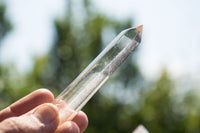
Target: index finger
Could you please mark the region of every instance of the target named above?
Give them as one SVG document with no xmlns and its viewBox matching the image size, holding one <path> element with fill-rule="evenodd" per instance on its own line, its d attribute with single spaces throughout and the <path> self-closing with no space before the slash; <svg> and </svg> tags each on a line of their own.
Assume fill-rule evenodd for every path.
<svg viewBox="0 0 200 133">
<path fill-rule="evenodd" d="M 1 111 L 0 112 L 0 121 L 1 121 L 9 117 L 18 116 L 19 116 L 31 110 L 41 104 L 45 103 L 49 103 L 53 102 L 54 98 L 53 94 L 48 90 L 46 89 L 40 89 L 38 90 L 37 90 L 33 92 L 19 100 L 8 107 Z"/>
</svg>

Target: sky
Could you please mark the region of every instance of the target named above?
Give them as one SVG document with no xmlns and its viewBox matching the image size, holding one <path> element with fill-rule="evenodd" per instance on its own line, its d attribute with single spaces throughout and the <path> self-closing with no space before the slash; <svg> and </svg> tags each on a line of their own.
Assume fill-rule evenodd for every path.
<svg viewBox="0 0 200 133">
<path fill-rule="evenodd" d="M 194 78 L 200 81 L 200 58 L 199 54 L 200 44 L 200 7 L 199 9 L 200 1 L 198 0 L 131 0 L 93 0 L 94 3 L 97 8 L 96 9 L 111 17 L 114 17 L 118 19 L 122 19 L 132 18 L 135 26 L 143 24 L 144 25 L 142 42 L 139 48 L 138 59 L 138 63 L 142 74 L 148 78 L 154 78 L 158 77 L 161 70 L 166 67 L 174 78 L 185 76 Z M 7 0 L 6 2 L 8 10 L 8 14 L 7 14 L 14 25 L 14 29 L 6 38 L 3 42 L 3 47 L 0 53 L 0 62 L 14 62 L 21 71 L 25 71 L 30 69 L 32 65 L 34 57 L 44 55 L 48 52 L 53 42 L 53 36 L 54 32 L 53 25 L 53 20 L 57 17 L 61 17 L 65 9 L 65 4 L 64 0 Z"/>
</svg>

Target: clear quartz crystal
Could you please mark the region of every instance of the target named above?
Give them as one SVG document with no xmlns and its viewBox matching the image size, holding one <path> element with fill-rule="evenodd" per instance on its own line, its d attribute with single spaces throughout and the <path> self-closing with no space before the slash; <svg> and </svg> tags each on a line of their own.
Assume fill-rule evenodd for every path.
<svg viewBox="0 0 200 133">
<path fill-rule="evenodd" d="M 95 58 L 71 84 L 57 97 L 57 101 L 56 105 L 57 105 L 61 113 L 61 117 L 67 117 L 68 120 L 73 118 L 78 111 L 82 109 L 82 108 L 88 101 L 104 83 L 116 69 L 120 66 L 139 44 L 141 40 L 141 38 L 143 26 L 142 25 L 137 27 L 124 30 L 117 36 L 116 36 L 110 44 Z"/>
</svg>

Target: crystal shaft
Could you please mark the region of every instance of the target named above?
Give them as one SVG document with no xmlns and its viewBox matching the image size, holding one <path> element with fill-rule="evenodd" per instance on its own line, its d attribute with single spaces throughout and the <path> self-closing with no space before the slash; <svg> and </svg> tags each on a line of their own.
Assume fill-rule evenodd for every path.
<svg viewBox="0 0 200 133">
<path fill-rule="evenodd" d="M 126 59 L 134 50 L 137 47 L 141 40 L 142 30 L 142 26 L 138 26 L 138 27 L 127 29 L 123 31 L 117 36 L 116 36 L 110 44 L 95 58 L 71 84 L 56 98 L 58 101 L 61 100 L 65 102 L 65 107 L 76 112 L 82 109 L 82 108 L 88 101 L 97 91 L 112 74 Z"/>
</svg>

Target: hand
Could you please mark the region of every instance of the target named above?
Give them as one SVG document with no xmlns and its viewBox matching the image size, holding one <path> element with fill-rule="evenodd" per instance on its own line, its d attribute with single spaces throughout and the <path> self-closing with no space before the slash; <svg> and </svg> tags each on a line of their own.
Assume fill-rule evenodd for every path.
<svg viewBox="0 0 200 133">
<path fill-rule="evenodd" d="M 59 124 L 59 115 L 57 107 L 53 104 L 52 104 L 55 99 L 54 98 L 53 94 L 49 91 L 45 89 L 40 89 L 33 92 L 21 99 L 1 111 L 0 112 L 0 133 L 54 133 L 78 133 L 83 132 L 86 128 L 88 124 L 88 120 L 86 115 L 82 112 L 80 112 L 74 117 L 72 121 L 67 121 L 60 125 Z"/>
</svg>

